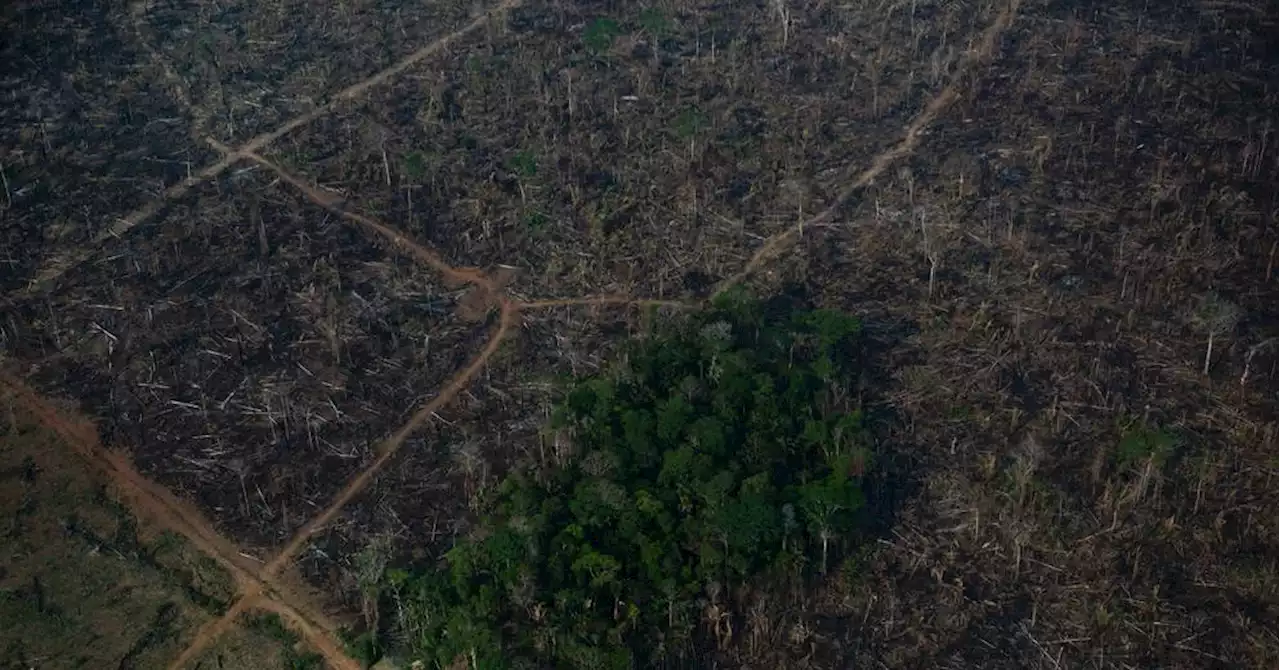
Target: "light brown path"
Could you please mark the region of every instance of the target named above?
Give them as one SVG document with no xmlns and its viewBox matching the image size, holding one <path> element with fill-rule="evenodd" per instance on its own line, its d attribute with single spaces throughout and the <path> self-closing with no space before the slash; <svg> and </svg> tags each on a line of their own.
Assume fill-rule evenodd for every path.
<svg viewBox="0 0 1280 670">
<path fill-rule="evenodd" d="M 88 420 L 60 409 L 11 375 L 0 373 L 0 392 L 54 433 L 83 460 L 107 479 L 131 511 L 147 525 L 180 534 L 198 550 L 212 558 L 228 571 L 241 595 L 220 621 L 234 621 L 235 616 L 253 603 L 258 594 L 270 593 L 290 620 L 304 622 L 309 629 L 327 631 L 331 636 L 338 628 L 319 609 L 305 605 L 302 612 L 293 603 L 306 601 L 286 586 L 274 583 L 269 584 L 259 575 L 260 567 L 245 556 L 235 544 L 220 534 L 200 512 L 165 488 L 147 479 L 137 472 L 126 454 L 104 447 L 99 441 L 96 427 Z M 227 625 L 215 622 L 197 633 L 197 637 L 219 631 Z"/>
<path fill-rule="evenodd" d="M 274 141 L 336 109 L 338 105 L 394 77 L 483 24 L 492 14 L 517 6 L 520 0 L 506 0 L 458 31 L 419 50 L 389 68 L 336 94 L 327 104 L 234 148 L 210 139 L 209 144 L 223 153 L 223 158 L 165 192 L 160 199 L 127 216 L 96 240 L 95 247 L 109 237 L 121 235 L 155 214 L 162 206 L 245 159 L 271 170 L 307 198 L 366 231 L 386 240 L 394 250 L 416 260 L 448 284 L 472 286 L 482 311 L 497 311 L 497 323 L 481 350 L 399 429 L 379 446 L 376 458 L 343 487 L 326 508 L 304 525 L 276 556 L 260 567 L 247 564 L 234 544 L 218 535 L 198 513 L 164 489 L 137 475 L 123 455 L 99 447 L 91 424 L 68 419 L 16 379 L 0 376 L 0 384 L 68 439 L 71 445 L 101 467 L 126 493 L 134 508 L 180 533 L 233 572 L 241 595 L 224 616 L 204 627 L 170 667 L 179 670 L 235 623 L 239 615 L 254 608 L 276 612 L 325 657 L 333 668 L 358 668 L 342 651 L 334 635 L 336 628 L 307 599 L 281 586 L 278 578 L 316 533 L 332 521 L 352 499 L 364 491 L 410 437 L 438 411 L 464 390 L 519 325 L 522 311 L 560 307 L 597 306 L 688 307 L 690 303 L 619 296 L 595 296 L 522 302 L 512 299 L 506 291 L 507 275 L 451 266 L 438 252 L 419 244 L 387 224 L 349 209 L 344 203 L 263 157 L 259 152 Z M 804 227 L 828 223 L 847 201 L 896 162 L 915 151 L 926 128 L 959 97 L 962 78 L 959 73 L 906 128 L 900 142 L 871 160 L 869 166 L 851 177 L 846 187 L 825 211 L 766 240 L 741 271 L 716 285 L 715 294 L 742 282 L 800 238 Z M 980 38 L 959 72 L 964 74 L 992 58 L 1001 35 L 1015 19 L 1020 0 L 1011 0 Z M 92 246 L 47 265 L 28 292 L 44 290 L 66 271 L 93 255 Z"/>
<path fill-rule="evenodd" d="M 275 575 L 287 566 L 315 533 L 331 521 L 349 501 L 366 488 L 373 479 L 399 450 L 407 439 L 440 409 L 457 396 L 482 369 L 489 359 L 499 348 L 503 339 L 517 322 L 519 310 L 517 304 L 502 301 L 499 323 L 481 351 L 463 370 L 454 376 L 436 396 L 420 408 L 408 422 L 392 436 L 380 445 L 377 458 L 353 478 L 324 510 L 301 528 L 290 543 L 273 559 L 267 563 L 262 572 L 266 575 Z"/>
<path fill-rule="evenodd" d="M 1011 0 L 984 31 L 951 82 L 930 100 L 922 111 L 907 126 L 899 142 L 873 158 L 868 167 L 848 181 L 847 185 L 826 209 L 796 225 L 766 239 L 740 271 L 717 284 L 712 293 L 718 294 L 733 286 L 741 283 L 800 239 L 806 227 L 812 229 L 830 222 L 854 196 L 869 185 L 892 165 L 913 153 L 919 144 L 924 132 L 960 95 L 964 75 L 974 68 L 987 63 L 994 54 L 1000 37 L 1011 26 L 1022 0 Z"/>
<path fill-rule="evenodd" d="M 89 244 L 50 261 L 39 271 L 29 286 L 17 293 L 16 298 L 47 291 L 63 275 L 98 254 L 105 243 L 124 234 L 158 214 L 167 204 L 187 194 L 194 188 L 220 175 L 237 163 L 244 152 L 259 152 L 285 136 L 331 113 L 345 103 L 358 98 L 374 87 L 393 79 L 426 59 L 440 52 L 459 39 L 485 25 L 493 17 L 520 5 L 523 0 L 503 0 L 460 28 L 409 54 L 394 64 L 363 80 L 338 91 L 325 103 L 280 125 L 251 139 L 221 159 L 168 188 L 155 200 L 124 216 L 93 238 Z M 160 63 L 177 101 L 190 103 L 185 87 L 168 66 Z M 203 111 L 189 107 L 197 122 L 196 131 L 202 126 Z M 159 58 L 144 41 L 143 47 L 159 62 Z"/>
<path fill-rule="evenodd" d="M 198 655 L 221 637 L 223 633 L 235 626 L 238 618 L 260 604 L 259 594 L 251 591 L 243 591 L 236 602 L 220 617 L 204 625 L 198 630 L 190 643 L 167 667 L 171 670 L 181 670 L 197 659 Z M 341 654 L 336 658 L 339 664 L 345 658 L 345 654 Z M 326 656 L 332 666 L 335 660 Z"/>
<path fill-rule="evenodd" d="M 307 199 L 388 241 L 396 250 L 409 256 L 437 273 L 449 285 L 473 285 L 491 293 L 497 289 L 496 281 L 474 268 L 456 268 L 447 263 L 443 257 L 434 250 L 416 243 L 398 231 L 374 219 L 346 208 L 342 200 L 313 186 L 250 149 L 233 149 L 213 139 L 208 139 L 209 144 L 225 154 L 228 159 L 236 160 L 246 158 L 272 171 L 284 182 L 298 189 Z"/>
</svg>

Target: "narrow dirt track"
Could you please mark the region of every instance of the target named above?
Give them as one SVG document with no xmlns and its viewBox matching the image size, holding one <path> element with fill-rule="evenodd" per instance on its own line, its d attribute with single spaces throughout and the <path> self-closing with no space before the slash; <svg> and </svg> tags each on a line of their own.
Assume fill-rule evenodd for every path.
<svg viewBox="0 0 1280 670">
<path fill-rule="evenodd" d="M 220 535 L 199 512 L 167 490 L 146 479 L 134 469 L 126 455 L 106 448 L 100 444 L 96 427 L 87 419 L 71 416 L 60 410 L 21 381 L 7 374 L 0 373 L 0 388 L 44 426 L 54 432 L 83 459 L 105 475 L 139 518 L 185 536 L 200 551 L 209 555 L 229 571 L 242 590 L 260 582 L 255 575 L 256 568 L 243 558 L 235 544 Z"/>
<path fill-rule="evenodd" d="M 244 556 L 235 544 L 220 534 L 200 512 L 165 488 L 149 480 L 136 471 L 126 454 L 101 446 L 96 428 L 91 421 L 64 411 L 11 375 L 0 371 L 0 392 L 56 435 L 93 469 L 101 473 L 133 513 L 147 525 L 177 533 L 228 571 L 235 583 L 240 595 L 223 616 L 201 628 L 193 640 L 190 651 L 181 656 L 183 660 L 202 649 L 242 612 L 255 606 L 262 594 L 269 594 L 275 606 L 292 621 L 301 622 L 299 627 L 310 642 L 318 648 L 336 648 L 330 640 L 338 628 L 319 608 L 308 605 L 306 600 L 286 585 L 259 576 L 259 566 Z M 336 667 L 350 660 L 339 652 L 337 656 L 326 658 Z M 182 664 L 176 663 L 170 667 L 181 668 Z"/>
<path fill-rule="evenodd" d="M 766 239 L 740 271 L 717 284 L 712 294 L 719 294 L 733 286 L 741 283 L 800 239 L 806 227 L 812 228 L 829 223 L 848 202 L 896 162 L 912 154 L 916 149 L 925 130 L 960 96 L 964 74 L 974 67 L 985 63 L 993 56 L 1000 37 L 1012 24 L 1022 0 L 1010 0 L 1008 5 L 983 32 L 977 44 L 966 57 L 966 61 L 952 81 L 928 102 L 923 111 L 908 124 L 900 141 L 890 148 L 874 157 L 867 168 L 853 177 L 827 208 L 807 219 Z"/>
<path fill-rule="evenodd" d="M 472 268 L 458 268 L 450 265 L 437 252 L 412 240 L 398 231 L 372 218 L 347 209 L 342 200 L 318 189 L 252 150 L 231 148 L 211 138 L 208 142 L 212 147 L 224 153 L 228 159 L 248 159 L 272 171 L 284 182 L 294 187 L 314 203 L 359 226 L 391 243 L 394 248 L 439 274 L 445 283 L 452 286 L 471 285 L 495 295 L 499 288 L 497 282 L 479 270 Z"/>
<path fill-rule="evenodd" d="M 259 604 L 260 598 L 257 594 L 242 593 L 239 599 L 220 618 L 212 620 L 199 628 L 192 640 L 179 656 L 167 666 L 167 670 L 182 670 L 225 632 L 236 624 L 237 618 Z"/>
<path fill-rule="evenodd" d="M 19 299 L 47 291 L 66 273 L 97 255 L 106 241 L 119 237 L 158 214 L 168 203 L 182 197 L 201 184 L 217 177 L 241 160 L 244 152 L 259 152 L 285 136 L 331 113 L 345 103 L 358 98 L 372 88 L 392 79 L 439 52 L 464 36 L 484 26 L 492 17 L 520 6 L 524 0 L 503 0 L 495 6 L 481 13 L 469 23 L 413 52 L 386 68 L 335 93 L 323 104 L 251 139 L 219 160 L 164 190 L 157 199 L 133 211 L 99 234 L 87 245 L 50 261 L 37 274 L 29 286 L 18 292 L 10 299 Z M 184 87 L 180 85 L 175 89 L 177 102 L 190 101 Z M 170 76 L 171 68 L 162 64 L 168 84 L 173 88 L 176 75 Z M 205 113 L 190 106 L 193 115 L 198 119 Z M 142 46 L 158 58 L 145 41 Z M 198 131 L 202 124 L 198 124 L 192 129 Z"/>
<path fill-rule="evenodd" d="M 315 533 L 331 521 L 349 501 L 365 489 L 373 479 L 399 450 L 407 439 L 440 409 L 457 396 L 482 369 L 492 355 L 497 351 L 508 332 L 518 322 L 518 309 L 515 304 L 503 300 L 499 323 L 484 347 L 461 372 L 454 376 L 444 388 L 431 400 L 421 407 L 406 424 L 380 446 L 378 456 L 372 463 L 353 478 L 325 509 L 301 528 L 290 542 L 262 570 L 263 575 L 274 575 L 289 565 L 293 559 Z"/>
</svg>

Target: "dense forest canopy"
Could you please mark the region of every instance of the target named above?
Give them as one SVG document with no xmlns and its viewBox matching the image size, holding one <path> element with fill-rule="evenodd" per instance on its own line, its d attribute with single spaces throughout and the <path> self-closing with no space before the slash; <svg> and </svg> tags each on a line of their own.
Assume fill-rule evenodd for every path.
<svg viewBox="0 0 1280 670">
<path fill-rule="evenodd" d="M 705 311 L 652 330 L 606 372 L 574 381 L 547 431 L 554 456 L 513 473 L 487 497 L 478 527 L 446 555 L 446 564 L 391 576 L 407 614 L 401 619 L 412 653 L 444 666 L 463 656 L 477 669 L 530 665 L 581 668 L 619 668 L 686 655 L 707 612 L 720 612 L 730 590 L 764 576 L 824 574 L 854 526 L 863 501 L 860 483 L 869 456 L 860 419 L 849 394 L 858 322 L 841 312 L 798 308 L 777 309 L 737 292 L 719 298 Z"/>
</svg>

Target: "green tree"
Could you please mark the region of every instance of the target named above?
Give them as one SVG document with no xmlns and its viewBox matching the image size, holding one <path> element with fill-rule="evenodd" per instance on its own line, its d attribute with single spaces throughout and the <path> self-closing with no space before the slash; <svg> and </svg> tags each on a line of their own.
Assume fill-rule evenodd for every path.
<svg viewBox="0 0 1280 670">
<path fill-rule="evenodd" d="M 794 578 L 811 564 L 824 574 L 855 522 L 862 500 L 859 475 L 867 460 L 860 417 L 848 403 L 857 321 L 836 311 L 769 309 L 737 290 L 715 298 L 709 310 L 655 329 L 606 373 L 574 381 L 553 414 L 552 428 L 566 432 L 576 448 L 569 462 L 519 468 L 491 491 L 476 529 L 446 554 L 444 565 L 395 579 L 402 629 L 411 654 L 444 665 L 462 656 L 474 667 L 505 667 L 511 658 L 529 659 L 539 665 L 564 668 L 635 667 L 688 651 L 706 585 L 734 586 L 773 572 Z"/>
</svg>

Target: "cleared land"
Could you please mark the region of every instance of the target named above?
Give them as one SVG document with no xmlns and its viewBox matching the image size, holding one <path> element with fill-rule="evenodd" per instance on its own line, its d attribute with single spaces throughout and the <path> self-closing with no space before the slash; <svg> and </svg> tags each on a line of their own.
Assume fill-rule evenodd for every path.
<svg viewBox="0 0 1280 670">
<path fill-rule="evenodd" d="M 439 555 L 469 526 L 473 497 L 546 444 L 541 429 L 565 377 L 599 369 L 625 337 L 643 330 L 636 300 L 663 301 L 669 315 L 731 284 L 850 311 L 864 321 L 868 361 L 861 390 L 884 461 L 871 481 L 883 538 L 839 578 L 745 602 L 718 657 L 728 667 L 1256 667 L 1277 663 L 1277 330 L 1276 7 L 1245 3 L 920 2 L 605 7 L 594 3 L 431 4 L 359 3 L 133 4 L 126 8 L 15 4 L 3 10 L 10 94 L 1 105 L 0 347 L 11 418 L 5 440 L 6 514 L 33 549 L 6 557 L 4 614 L 44 627 L 5 647 L 14 664 L 83 648 L 88 665 L 242 667 L 320 661 L 293 647 L 300 635 L 334 667 L 351 667 L 337 632 L 345 624 L 394 636 L 394 602 L 380 581 L 387 567 Z M 105 550 L 129 597 L 100 603 L 75 596 Z M 88 482 L 77 460 L 109 474 L 130 507 L 66 488 L 50 471 Z M 170 533 L 134 533 L 127 508 Z M 126 622 L 146 639 L 111 634 Z M 51 652 L 27 640 L 66 640 Z M 59 437 L 31 431 L 36 418 Z"/>
<path fill-rule="evenodd" d="M 287 540 L 370 457 L 377 441 L 403 424 L 412 408 L 463 361 L 484 328 L 450 319 L 457 296 L 435 284 L 411 263 L 386 255 L 373 241 L 334 216 L 250 172 L 230 181 L 255 182 L 250 200 L 221 198 L 231 184 L 212 182 L 173 204 L 154 224 L 106 245 L 100 260 L 78 266 L 62 277 L 66 288 L 49 297 L 31 300 L 14 310 L 21 331 L 9 342 L 13 355 L 31 362 L 25 372 L 30 384 L 52 393 L 73 382 L 93 415 L 105 418 L 100 427 L 106 442 L 130 445 L 140 470 L 173 490 L 192 495 L 230 537 L 265 549 Z"/>
<path fill-rule="evenodd" d="M 0 502 L 5 538 L 0 562 L 0 663 L 12 668 L 163 668 L 189 644 L 200 626 L 223 615 L 237 591 L 233 577 L 212 558 L 195 547 L 181 535 L 135 515 L 128 509 L 130 500 L 62 438 L 27 415 L 10 394 L 0 394 L 0 474 L 4 480 Z M 279 642 L 264 639 L 233 653 L 220 645 L 199 668 L 225 667 L 216 660 L 234 653 L 234 667 L 282 667 L 275 657 L 289 652 Z"/>
</svg>

